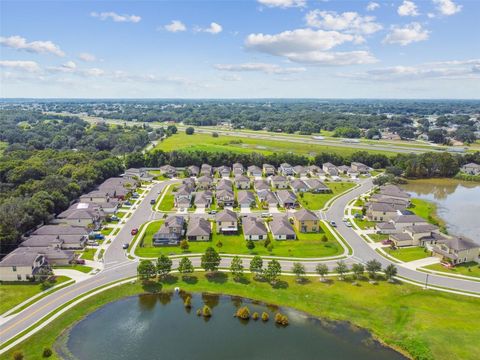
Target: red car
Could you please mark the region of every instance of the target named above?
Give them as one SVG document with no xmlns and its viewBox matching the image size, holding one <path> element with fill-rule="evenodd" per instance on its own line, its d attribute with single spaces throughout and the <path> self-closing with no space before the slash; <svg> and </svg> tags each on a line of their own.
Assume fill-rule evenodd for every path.
<svg viewBox="0 0 480 360">
<path fill-rule="evenodd" d="M 136 235 L 138 233 L 138 229 L 136 228 L 135 228 L 131 230 L 131 235 Z"/>
</svg>

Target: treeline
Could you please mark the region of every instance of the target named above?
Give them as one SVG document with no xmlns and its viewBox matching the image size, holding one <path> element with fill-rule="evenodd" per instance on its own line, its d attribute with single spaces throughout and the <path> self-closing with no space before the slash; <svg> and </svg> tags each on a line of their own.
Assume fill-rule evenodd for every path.
<svg viewBox="0 0 480 360">
<path fill-rule="evenodd" d="M 0 243 L 1 249 L 0 253 L 5 254 L 16 246 L 22 234 L 49 220 L 52 216 L 68 208 L 71 201 L 77 198 L 83 193 L 91 190 L 107 178 L 121 174 L 124 169 L 122 160 L 105 151 L 97 152 L 60 151 L 49 149 L 47 150 L 23 151 L 25 150 L 9 152 L 0 158 Z"/>
<path fill-rule="evenodd" d="M 261 166 L 265 163 L 271 164 L 278 167 L 281 163 L 286 162 L 292 165 L 310 165 L 314 164 L 320 166 L 327 161 L 337 165 L 349 165 L 353 162 L 360 162 L 374 168 L 391 168 L 392 172 L 398 171 L 407 177 L 414 178 L 439 177 L 451 177 L 458 173 L 461 166 L 469 162 L 480 163 L 480 152 L 462 155 L 446 153 L 403 154 L 399 154 L 394 157 L 390 157 L 380 154 L 373 154 L 363 151 L 344 156 L 330 153 L 321 153 L 312 158 L 305 156 L 288 153 L 278 153 L 267 155 L 256 153 L 240 154 L 232 152 L 181 151 L 164 152 L 158 148 L 145 154 L 139 152 L 126 155 L 126 167 L 158 167 L 168 164 L 178 167 L 185 167 L 191 165 L 201 166 L 204 162 L 214 166 L 230 165 L 236 162 L 240 162 L 245 165 L 254 165 Z"/>
</svg>

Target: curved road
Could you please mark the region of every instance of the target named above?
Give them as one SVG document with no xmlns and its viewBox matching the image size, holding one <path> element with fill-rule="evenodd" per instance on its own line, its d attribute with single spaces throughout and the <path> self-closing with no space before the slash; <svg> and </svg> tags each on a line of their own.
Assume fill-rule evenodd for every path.
<svg viewBox="0 0 480 360">
<path fill-rule="evenodd" d="M 150 200 L 157 198 L 158 193 L 172 181 L 166 181 L 154 185 L 143 201 L 138 205 L 136 210 L 107 249 L 104 255 L 104 270 L 88 279 L 59 290 L 39 300 L 23 311 L 3 322 L 0 326 L 0 344 L 5 342 L 22 332 L 53 311 L 67 302 L 100 286 L 136 275 L 136 269 L 137 263 L 128 259 L 122 247 L 124 243 L 130 242 L 132 238 L 130 232 L 132 228 L 139 227 L 147 221 L 160 217 L 164 215 L 151 210 Z M 326 213 L 328 220 L 334 220 L 338 225 L 337 231 L 352 247 L 354 254 L 348 259 L 349 263 L 360 261 L 364 262 L 375 258 L 385 266 L 392 263 L 376 252 L 354 231 L 343 224 L 344 210 L 349 202 L 358 196 L 368 191 L 373 187 L 372 180 L 368 180 L 362 182 L 360 187 L 356 188 L 335 200 Z M 480 282 L 452 278 L 429 274 L 429 285 L 449 288 L 464 291 L 480 293 Z M 399 264 L 395 264 L 398 269 L 398 275 L 421 283 L 425 281 L 426 274 L 421 272 L 408 269 Z M 311 261 L 303 261 L 307 272 L 314 272 L 317 262 Z M 283 270 L 291 269 L 294 261 L 280 260 Z M 195 267 L 199 267 L 201 261 L 197 255 L 191 258 Z M 223 258 L 221 266 L 228 267 L 230 263 L 230 258 Z M 335 261 L 327 261 L 330 268 L 334 267 Z M 249 260 L 244 258 L 244 264 L 248 267 Z M 178 260 L 174 260 L 175 267 Z"/>
</svg>

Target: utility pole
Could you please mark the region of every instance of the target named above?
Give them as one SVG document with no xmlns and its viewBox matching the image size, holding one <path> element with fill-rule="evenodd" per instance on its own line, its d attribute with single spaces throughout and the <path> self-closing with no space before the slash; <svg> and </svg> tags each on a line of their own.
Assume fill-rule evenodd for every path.
<svg viewBox="0 0 480 360">
<path fill-rule="evenodd" d="M 429 288 L 428 287 L 428 284 L 429 274 L 426 274 L 425 289 Z"/>
</svg>

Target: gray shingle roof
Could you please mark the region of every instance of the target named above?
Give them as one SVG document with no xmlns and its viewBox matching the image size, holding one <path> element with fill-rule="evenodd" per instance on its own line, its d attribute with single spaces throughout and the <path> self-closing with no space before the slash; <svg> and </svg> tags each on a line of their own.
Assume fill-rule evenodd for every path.
<svg viewBox="0 0 480 360">
<path fill-rule="evenodd" d="M 224 210 L 216 214 L 215 219 L 218 223 L 219 221 L 223 222 L 236 222 L 237 220 L 237 214 L 233 211 L 228 209 L 224 209 Z"/>
<path fill-rule="evenodd" d="M 254 202 L 255 202 L 255 198 L 252 192 L 244 190 L 240 190 L 237 194 L 237 200 L 239 204 L 250 204 Z"/>
<path fill-rule="evenodd" d="M 267 230 L 264 221 L 258 218 L 254 217 L 248 217 L 243 219 L 243 231 L 245 235 L 267 235 Z"/>
<path fill-rule="evenodd" d="M 269 224 L 270 229 L 273 235 L 295 235 L 295 231 L 286 217 L 275 217 Z"/>
<path fill-rule="evenodd" d="M 203 218 L 193 218 L 189 221 L 186 234 L 188 236 L 207 236 L 211 234 L 211 226 L 209 221 Z"/>
<path fill-rule="evenodd" d="M 44 225 L 32 233 L 35 235 L 87 235 L 88 231 L 86 228 L 66 225 Z"/>
<path fill-rule="evenodd" d="M 293 214 L 294 218 L 295 218 L 299 221 L 319 220 L 318 216 L 313 212 L 307 209 L 303 208 L 303 209 L 297 211 Z"/>
<path fill-rule="evenodd" d="M 39 255 L 37 251 L 31 248 L 19 247 L 11 252 L 3 258 L 0 262 L 0 267 L 23 266 L 32 266 L 35 261 Z"/>
</svg>

